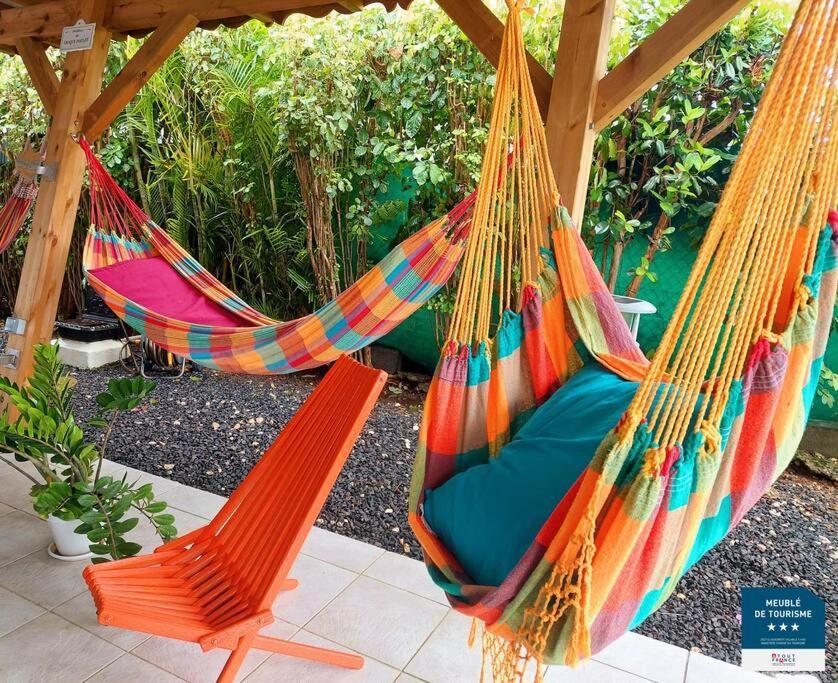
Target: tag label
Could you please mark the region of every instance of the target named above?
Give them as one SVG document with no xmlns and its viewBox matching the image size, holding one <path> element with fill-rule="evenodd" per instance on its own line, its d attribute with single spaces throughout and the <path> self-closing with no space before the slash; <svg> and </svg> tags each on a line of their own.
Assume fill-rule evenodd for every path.
<svg viewBox="0 0 838 683">
<path fill-rule="evenodd" d="M 80 18 L 74 25 L 63 27 L 60 45 L 61 52 L 70 52 L 87 50 L 92 49 L 96 25 L 95 23 L 86 23 Z"/>
<path fill-rule="evenodd" d="M 742 588 L 742 668 L 755 671 L 825 671 L 825 602 L 806 588 L 784 588 Z"/>
</svg>

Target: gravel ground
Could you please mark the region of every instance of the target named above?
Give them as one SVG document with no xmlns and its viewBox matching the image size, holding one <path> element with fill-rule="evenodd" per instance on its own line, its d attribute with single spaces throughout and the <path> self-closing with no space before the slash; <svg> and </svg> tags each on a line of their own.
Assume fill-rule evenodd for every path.
<svg viewBox="0 0 838 683">
<path fill-rule="evenodd" d="M 753 509 L 744 521 L 683 578 L 670 600 L 638 629 L 640 633 L 737 664 L 740 656 L 740 586 L 807 586 L 827 601 L 828 672 L 819 675 L 825 682 L 838 680 L 834 651 L 838 636 L 838 548 L 838 497 L 833 483 L 792 468 Z M 160 381 L 150 405 L 127 416 L 112 440 L 109 458 L 214 493 L 230 494 L 315 385 L 321 373 L 269 378 L 224 375 L 204 371 L 176 380 Z M 420 558 L 420 549 L 405 520 L 412 459 L 421 417 L 421 395 L 408 386 L 390 384 L 373 412 L 317 522 L 319 526 L 400 553 Z M 103 389 L 108 378 L 121 374 L 121 369 L 111 368 L 93 371 L 76 371 L 78 413 L 86 417 L 94 407 L 94 395 Z"/>
</svg>

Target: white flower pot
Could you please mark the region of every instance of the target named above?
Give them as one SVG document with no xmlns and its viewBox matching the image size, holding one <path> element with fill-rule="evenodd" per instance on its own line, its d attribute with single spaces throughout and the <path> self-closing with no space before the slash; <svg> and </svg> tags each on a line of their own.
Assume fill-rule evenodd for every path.
<svg viewBox="0 0 838 683">
<path fill-rule="evenodd" d="M 75 533 L 74 529 L 81 523 L 78 519 L 67 521 L 51 516 L 47 520 L 54 542 L 48 549 L 49 554 L 56 559 L 71 561 L 87 559 L 93 555 L 89 550 L 90 543 L 85 535 Z"/>
</svg>

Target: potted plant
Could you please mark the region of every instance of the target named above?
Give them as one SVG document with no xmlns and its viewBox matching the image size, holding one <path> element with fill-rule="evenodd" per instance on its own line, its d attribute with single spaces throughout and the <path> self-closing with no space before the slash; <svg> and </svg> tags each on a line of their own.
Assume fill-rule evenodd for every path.
<svg viewBox="0 0 838 683">
<path fill-rule="evenodd" d="M 42 343 L 34 348 L 34 371 L 24 388 L 0 377 L 0 394 L 5 394 L 11 404 L 0 416 L 0 459 L 34 482 L 30 492 L 35 511 L 49 523 L 54 543 L 49 553 L 61 559 L 81 559 L 94 555 L 93 563 L 133 556 L 142 548 L 139 544 L 127 541 L 125 537 L 138 523 L 140 514 L 147 518 L 164 541 L 175 537 L 174 517 L 166 511 L 167 503 L 155 499 L 151 484 L 138 485 L 127 481 L 127 476 L 116 478 L 101 473 L 103 459 L 112 433 L 120 415 L 137 407 L 156 384 L 140 377 L 112 379 L 108 382 L 108 390 L 96 396 L 99 413 L 87 422 L 87 427 L 101 430 L 101 438 L 95 442 L 89 441 L 73 414 L 72 403 L 75 381 L 58 358 L 57 346 Z"/>
</svg>

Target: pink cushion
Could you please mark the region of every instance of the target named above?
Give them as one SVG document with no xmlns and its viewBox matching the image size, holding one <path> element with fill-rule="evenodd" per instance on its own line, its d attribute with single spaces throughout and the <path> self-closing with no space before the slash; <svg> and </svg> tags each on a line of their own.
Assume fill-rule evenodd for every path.
<svg viewBox="0 0 838 683">
<path fill-rule="evenodd" d="M 161 256 L 129 260 L 109 266 L 92 270 L 92 274 L 106 285 L 130 301 L 159 315 L 194 324 L 222 327 L 252 327 L 253 325 L 209 299 L 185 279 Z"/>
</svg>

